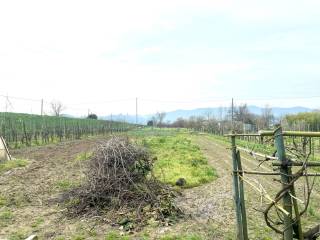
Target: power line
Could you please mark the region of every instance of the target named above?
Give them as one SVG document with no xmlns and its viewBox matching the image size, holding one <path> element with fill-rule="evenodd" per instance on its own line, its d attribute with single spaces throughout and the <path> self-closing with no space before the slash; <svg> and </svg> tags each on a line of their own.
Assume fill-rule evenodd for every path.
<svg viewBox="0 0 320 240">
<path fill-rule="evenodd" d="M 191 100 L 169 100 L 155 99 L 143 98 L 139 98 L 140 101 L 148 102 L 171 103 L 178 103 L 176 104 L 183 103 L 208 103 L 218 101 L 222 101 L 229 102 L 230 100 L 229 98 L 223 97 L 216 97 L 212 98 L 197 99 Z M 267 101 L 276 100 L 305 99 L 309 99 L 320 98 L 320 94 L 316 96 L 312 96 L 296 97 L 292 96 L 282 97 L 267 97 L 245 98 L 237 97 L 238 102 L 239 101 Z M 134 98 L 125 98 L 123 99 L 113 99 L 109 100 L 92 102 L 72 103 L 64 103 L 69 106 L 83 105 L 87 105 L 111 103 L 120 102 L 133 101 L 136 99 Z M 41 102 L 43 101 L 45 103 L 50 104 L 51 102 L 41 99 L 29 98 L 25 97 L 15 96 L 0 94 L 0 97 L 8 98 L 13 99 L 20 100 L 37 102 Z"/>
<path fill-rule="evenodd" d="M 30 101 L 39 102 L 42 100 L 40 99 L 34 99 L 22 97 L 11 96 L 7 95 L 0 95 L 0 97 L 15 99 L 19 100 Z"/>
<path fill-rule="evenodd" d="M 42 117 L 44 112 L 43 111 L 43 102 L 44 104 L 43 99 L 41 99 L 41 115 Z"/>
<path fill-rule="evenodd" d="M 149 102 L 168 103 L 210 103 L 219 101 L 220 102 L 228 102 L 231 100 L 228 98 L 220 98 L 216 97 L 218 98 L 204 99 L 199 99 L 184 101 L 167 100 L 153 99 L 139 98 L 140 101 Z M 303 99 L 309 99 L 320 98 L 320 96 L 313 96 L 299 97 L 295 97 L 291 96 L 293 97 L 276 97 L 252 98 L 237 98 L 238 101 L 269 101 L 278 100 Z"/>
<path fill-rule="evenodd" d="M 129 98 L 125 99 L 117 99 L 104 101 L 90 102 L 74 103 L 69 103 L 68 105 L 76 106 L 77 105 L 85 105 L 100 104 L 110 103 L 119 102 L 133 101 L 135 99 L 133 98 Z"/>
<path fill-rule="evenodd" d="M 143 98 L 139 98 L 139 106 L 145 104 L 146 102 L 157 103 L 152 105 L 154 111 L 156 105 L 159 106 L 159 105 L 164 106 L 167 104 L 178 104 L 173 108 L 177 109 L 179 104 L 193 104 L 195 109 L 197 106 L 194 104 L 201 103 L 207 103 L 208 107 L 225 106 L 230 104 L 230 100 L 225 97 L 215 97 L 211 98 L 206 98 L 189 100 L 185 100 L 181 98 L 177 100 L 155 99 Z M 127 102 L 129 101 L 133 103 L 135 100 L 135 107 L 136 123 L 138 123 L 138 97 L 135 98 L 109 99 L 109 100 L 93 102 L 88 102 L 69 104 L 63 103 L 67 111 L 70 111 L 77 115 L 81 113 L 86 114 L 88 107 L 92 110 L 100 111 L 102 107 L 97 105 L 101 104 Z M 39 110 L 39 114 L 41 115 L 45 114 L 45 109 L 52 103 L 43 99 L 38 99 L 25 97 L 15 96 L 0 94 L 0 97 L 3 97 L 5 101 L 5 109 L 11 108 L 11 112 L 12 110 L 18 111 L 17 106 L 12 106 L 19 103 L 11 100 L 31 101 L 36 103 Z M 298 97 L 289 96 L 285 97 L 270 97 L 244 98 L 242 99 L 237 97 L 237 102 L 250 103 L 251 105 L 250 101 L 259 101 L 261 106 L 261 102 L 265 101 L 265 103 L 279 101 L 291 100 L 293 99 L 297 101 L 305 99 L 316 99 L 320 98 L 320 96 L 310 96 Z M 123 109 L 123 112 L 127 112 L 129 106 L 125 105 L 127 106 Z M 118 108 L 120 107 L 116 104 L 112 105 L 109 107 Z M 29 112 L 25 109 L 25 105 L 23 112 Z M 89 106 L 80 106 L 82 105 L 91 105 Z M 19 104 L 18 108 L 22 107 Z M 32 106 L 33 110 L 35 108 Z"/>
</svg>

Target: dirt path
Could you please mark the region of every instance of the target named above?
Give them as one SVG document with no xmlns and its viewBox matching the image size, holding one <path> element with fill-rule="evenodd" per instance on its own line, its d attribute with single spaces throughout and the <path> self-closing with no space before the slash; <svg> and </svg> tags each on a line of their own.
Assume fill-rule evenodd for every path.
<svg viewBox="0 0 320 240">
<path fill-rule="evenodd" d="M 235 212 L 233 206 L 232 179 L 231 177 L 232 163 L 231 154 L 227 145 L 215 141 L 204 135 L 194 137 L 194 140 L 199 146 L 208 159 L 209 163 L 217 170 L 219 177 L 214 182 L 195 188 L 186 190 L 184 200 L 182 205 L 186 211 L 196 217 L 198 221 L 203 222 L 211 220 L 220 227 L 217 229 L 225 234 L 221 239 L 234 238 L 235 230 Z M 263 219 L 263 214 L 255 209 L 264 209 L 265 205 L 261 203 L 261 197 L 257 191 L 245 183 L 245 194 L 247 213 L 249 236 L 250 239 L 281 239 L 281 236 L 274 233 L 267 227 Z M 260 183 L 267 192 L 272 196 L 279 190 L 279 183 L 275 181 L 275 177 L 269 176 L 246 176 L 249 181 L 253 183 Z M 303 221 L 305 229 L 313 225 L 319 221 L 319 204 L 320 200 L 319 191 L 319 185 L 316 185 L 313 194 L 313 208 L 317 208 L 315 215 L 307 214 L 307 220 Z M 241 153 L 241 156 L 243 169 L 254 171 L 258 170 L 263 171 L 272 171 L 271 167 L 267 165 L 263 165 L 257 170 L 258 162 L 247 154 Z M 296 185 L 296 192 L 303 192 L 303 183 L 299 181 Z"/>
<path fill-rule="evenodd" d="M 232 209 L 233 202 L 230 168 L 230 164 L 225 155 L 226 153 L 226 148 L 222 151 L 215 146 L 212 142 L 204 138 L 196 138 L 196 142 L 207 157 L 210 165 L 212 165 L 216 170 L 219 177 L 211 183 L 190 189 L 185 190 L 183 199 L 181 204 L 185 212 L 192 215 L 200 222 L 204 223 L 212 220 L 219 228 L 223 232 L 228 231 L 231 236 L 235 227 L 234 222 L 234 213 Z"/>
<path fill-rule="evenodd" d="M 209 220 L 215 223 L 219 226 L 218 231 L 224 232 L 222 239 L 231 238 L 229 239 L 234 239 L 236 229 L 235 220 L 235 213 L 233 205 L 232 178 L 231 172 L 232 168 L 232 163 L 231 154 L 228 146 L 212 140 L 205 136 L 199 136 L 194 139 L 206 156 L 209 162 L 217 171 L 218 175 L 218 179 L 213 182 L 203 186 L 185 191 L 185 197 L 183 206 L 185 210 L 197 218 L 204 222 Z M 279 239 L 279 237 L 271 232 L 265 225 L 262 214 L 252 209 L 260 207 L 260 196 L 248 186 L 245 186 L 249 234 L 251 239 Z M 256 170 L 257 164 L 251 157 L 244 154 L 242 154 L 242 164 L 244 169 L 249 170 Z M 273 185 L 273 179 L 269 177 L 264 176 L 255 178 L 263 184 L 267 191 L 272 191 Z M 260 170 L 263 171 L 270 170 L 268 167 L 262 166 Z"/>
<path fill-rule="evenodd" d="M 185 191 L 185 199 L 183 207 L 188 212 L 203 222 L 210 220 L 219 226 L 219 231 L 223 232 L 221 239 L 225 239 L 227 238 L 234 239 L 236 229 L 235 220 L 235 213 L 233 205 L 232 178 L 231 172 L 232 168 L 232 163 L 230 150 L 226 148 L 229 146 L 214 141 L 203 135 L 194 138 L 194 141 L 198 144 L 212 166 L 216 169 L 219 177 L 214 182 L 195 188 Z M 252 209 L 252 207 L 258 207 L 260 200 L 256 192 L 249 188 L 246 188 L 246 199 L 249 231 L 250 239 L 277 239 L 280 237 L 275 235 L 265 227 L 262 214 Z M 254 170 L 257 166 L 253 159 L 243 155 L 242 160 L 243 167 L 248 170 Z M 266 190 L 272 188 L 272 178 L 271 180 L 266 177 L 259 177 L 258 181 L 267 185 Z"/>
</svg>

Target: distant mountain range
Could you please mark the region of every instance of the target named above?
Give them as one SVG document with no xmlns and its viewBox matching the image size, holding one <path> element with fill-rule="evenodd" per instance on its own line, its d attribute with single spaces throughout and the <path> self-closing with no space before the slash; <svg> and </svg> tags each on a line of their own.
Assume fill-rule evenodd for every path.
<svg viewBox="0 0 320 240">
<path fill-rule="evenodd" d="M 180 117 L 184 118 L 188 118 L 192 116 L 204 116 L 210 113 L 210 115 L 214 116 L 218 118 L 227 114 L 228 110 L 227 108 L 213 107 L 215 108 L 200 108 L 189 110 L 182 110 L 182 109 L 169 112 L 166 112 L 165 122 L 173 122 Z M 286 108 L 276 107 L 272 108 L 272 112 L 276 118 L 289 114 L 294 114 L 302 112 L 309 112 L 314 111 L 314 109 L 303 107 L 295 106 L 297 107 L 292 107 Z M 118 115 L 113 115 L 103 116 L 99 118 L 101 119 L 110 120 L 111 118 L 115 121 L 126 121 L 132 123 L 136 122 L 136 115 L 126 115 L 120 114 Z M 148 120 L 152 119 L 153 113 L 148 115 L 138 115 L 138 123 L 142 124 L 146 124 Z M 249 111 L 254 114 L 260 115 L 263 109 L 262 107 L 252 106 L 248 106 Z"/>
</svg>

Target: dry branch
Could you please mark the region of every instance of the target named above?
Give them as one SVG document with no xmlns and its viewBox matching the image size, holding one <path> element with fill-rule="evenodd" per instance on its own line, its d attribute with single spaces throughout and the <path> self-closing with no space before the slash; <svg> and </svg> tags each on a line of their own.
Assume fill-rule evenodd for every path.
<svg viewBox="0 0 320 240">
<path fill-rule="evenodd" d="M 115 212 L 121 209 L 122 212 L 127 210 L 136 212 L 135 220 L 143 222 L 150 213 L 155 220 L 164 221 L 169 217 L 181 215 L 181 211 L 174 205 L 173 200 L 176 194 L 171 188 L 155 179 L 152 174 L 153 160 L 147 150 L 132 143 L 128 139 L 113 137 L 109 141 L 101 142 L 97 147 L 89 163 L 88 169 L 86 173 L 87 179 L 87 184 L 78 189 L 74 190 L 71 194 L 76 198 L 76 203 L 70 207 L 71 213 L 78 215 L 102 212 L 106 210 Z"/>
</svg>

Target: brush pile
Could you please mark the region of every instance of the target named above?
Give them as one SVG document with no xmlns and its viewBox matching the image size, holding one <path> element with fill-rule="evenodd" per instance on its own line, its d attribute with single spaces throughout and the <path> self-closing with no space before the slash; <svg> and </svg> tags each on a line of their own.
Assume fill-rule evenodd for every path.
<svg viewBox="0 0 320 240">
<path fill-rule="evenodd" d="M 153 160 L 148 151 L 144 148 L 132 143 L 128 139 L 116 137 L 114 137 L 109 140 L 98 144 L 94 153 L 89 162 L 88 169 L 86 173 L 87 179 L 87 183 L 78 189 L 74 189 L 71 195 L 75 198 L 74 204 L 71 205 L 69 209 L 74 214 L 78 215 L 102 212 L 112 212 L 112 216 L 117 216 L 118 212 L 123 218 L 123 213 L 129 213 L 135 212 L 134 217 L 134 221 L 143 222 L 151 217 L 159 221 L 166 221 L 166 219 L 180 215 L 181 211 L 174 205 L 174 199 L 176 196 L 176 192 L 166 185 L 155 179 L 152 174 Z"/>
</svg>

